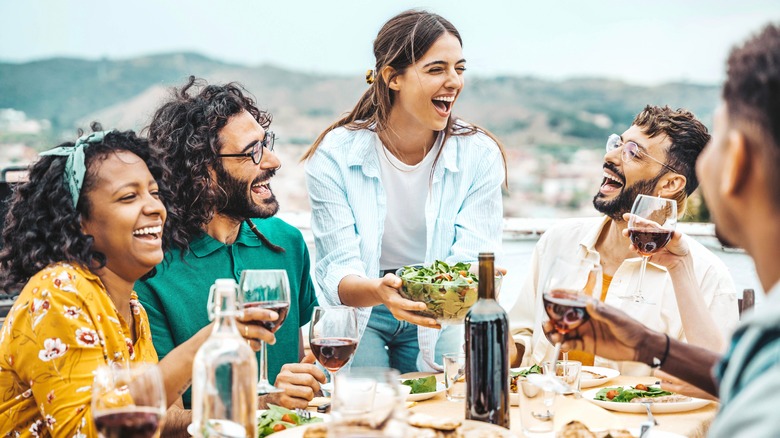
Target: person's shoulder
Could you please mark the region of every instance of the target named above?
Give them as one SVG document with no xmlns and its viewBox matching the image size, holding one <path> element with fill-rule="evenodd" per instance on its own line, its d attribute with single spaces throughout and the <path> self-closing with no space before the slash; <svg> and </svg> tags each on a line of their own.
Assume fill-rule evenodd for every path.
<svg viewBox="0 0 780 438">
<path fill-rule="evenodd" d="M 97 302 L 109 299 L 107 295 L 100 292 L 101 284 L 97 276 L 84 268 L 68 263 L 61 262 L 52 264 L 34 274 L 28 281 L 16 301 L 20 305 L 28 305 L 30 310 L 34 314 L 38 312 L 45 312 L 51 307 L 61 308 L 62 306 L 91 307 Z"/>
<path fill-rule="evenodd" d="M 452 134 L 450 137 L 449 141 L 455 141 L 460 145 L 467 146 L 471 148 L 475 147 L 481 150 L 499 151 L 497 143 L 481 129 L 475 127 L 459 120 L 457 125 L 453 127 Z"/>
<path fill-rule="evenodd" d="M 567 218 L 558 220 L 543 233 L 543 236 L 549 236 L 548 239 L 557 238 L 570 238 L 573 236 L 580 236 L 584 233 L 589 231 L 594 227 L 599 225 L 604 220 L 603 217 L 594 216 L 596 217 L 583 217 Z"/>
<path fill-rule="evenodd" d="M 280 238 L 284 238 L 292 240 L 303 240 L 303 236 L 300 230 L 296 227 L 287 222 L 281 218 L 276 216 L 274 216 L 267 218 L 255 218 L 251 219 L 257 228 L 273 242 L 273 237 Z"/>
<path fill-rule="evenodd" d="M 344 126 L 340 126 L 332 130 L 325 135 L 317 150 L 329 151 L 333 153 L 350 151 L 352 146 L 356 142 L 365 141 L 373 136 L 373 132 L 367 129 L 352 129 Z"/>
<path fill-rule="evenodd" d="M 727 268 L 725 264 L 720 257 L 719 257 L 711 250 L 690 235 L 684 234 L 686 241 L 695 260 L 702 262 L 707 265 L 713 265 L 726 272 Z"/>
<path fill-rule="evenodd" d="M 549 246 L 555 248 L 572 245 L 573 246 L 579 245 L 582 238 L 589 233 L 603 221 L 603 217 L 579 217 L 575 218 L 568 218 L 558 220 L 543 232 L 537 243 L 537 250 L 541 250 Z"/>
<path fill-rule="evenodd" d="M 50 265 L 34 274 L 28 281 L 26 288 L 33 287 L 45 287 L 66 292 L 78 294 L 80 285 L 87 283 L 94 284 L 97 288 L 97 276 L 93 273 L 80 266 L 64 262 L 58 262 Z"/>
</svg>

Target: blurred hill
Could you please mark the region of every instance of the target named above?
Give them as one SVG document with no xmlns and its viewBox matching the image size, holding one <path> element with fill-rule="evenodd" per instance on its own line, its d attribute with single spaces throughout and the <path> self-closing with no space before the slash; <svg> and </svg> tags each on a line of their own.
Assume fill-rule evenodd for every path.
<svg viewBox="0 0 780 438">
<path fill-rule="evenodd" d="M 223 63 L 194 53 L 171 53 L 120 60 L 92 60 L 57 58 L 19 64 L 0 62 L 0 109 L 12 109 L 48 128 L 41 135 L 18 134 L 0 129 L 0 145 L 23 143 L 38 149 L 51 146 L 57 141 L 74 138 L 76 128 L 87 129 L 92 120 L 100 121 L 105 128 L 140 129 L 147 125 L 151 115 L 173 86 L 181 86 L 191 74 L 213 83 L 237 81 L 256 97 L 259 107 L 270 111 L 274 117 L 273 128 L 286 148 L 286 162 L 292 167 L 302 152 L 324 128 L 353 106 L 367 86 L 360 71 L 349 77 L 289 71 L 268 65 L 246 66 Z M 469 73 L 466 77 L 467 85 L 455 108 L 455 114 L 489 129 L 505 143 L 509 159 L 510 193 L 504 207 L 508 214 L 531 216 L 559 215 L 551 210 L 564 209 L 570 214 L 592 212 L 589 202 L 600 180 L 604 141 L 609 134 L 626 130 L 636 114 L 647 104 L 667 105 L 691 109 L 706 125 L 710 124 L 720 89 L 716 86 L 678 83 L 649 87 L 596 78 L 577 78 L 558 82 L 532 77 L 476 77 Z M 305 194 L 296 196 L 305 205 Z"/>
<path fill-rule="evenodd" d="M 288 71 L 271 66 L 248 67 L 223 63 L 193 53 L 175 53 L 141 57 L 127 60 L 88 60 L 57 58 L 20 64 L 0 63 L 0 108 L 11 108 L 25 112 L 31 118 L 48 120 L 55 131 L 71 131 L 92 119 L 99 119 L 107 126 L 138 129 L 144 125 L 168 88 L 182 84 L 190 74 L 215 82 L 239 81 L 257 98 L 259 106 L 271 111 L 275 118 L 276 130 L 292 143 L 310 143 L 319 131 L 352 106 L 366 87 L 360 71 L 353 77 L 340 77 Z M 613 131 L 623 131 L 638 111 L 647 103 L 687 107 L 708 123 L 717 97 L 718 87 L 680 83 L 646 87 L 595 78 L 573 79 L 561 82 L 528 77 L 508 77 L 482 78 L 467 76 L 467 85 L 456 107 L 456 113 L 466 119 L 485 126 L 511 145 L 517 141 L 523 143 L 568 142 L 580 143 L 589 139 L 601 139 Z"/>
</svg>

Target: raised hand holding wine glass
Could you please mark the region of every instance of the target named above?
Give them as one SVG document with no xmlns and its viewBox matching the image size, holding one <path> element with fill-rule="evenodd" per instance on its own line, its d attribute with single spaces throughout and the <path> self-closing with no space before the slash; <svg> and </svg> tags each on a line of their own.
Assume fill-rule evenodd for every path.
<svg viewBox="0 0 780 438">
<path fill-rule="evenodd" d="M 121 365 L 117 364 L 101 366 L 95 372 L 92 393 L 92 412 L 96 427 L 102 438 L 149 438 L 159 436 L 167 405 L 162 376 L 157 364 L 137 363 Z"/>
<path fill-rule="evenodd" d="M 645 195 L 638 195 L 634 202 L 628 222 L 628 232 L 631 242 L 642 257 L 639 278 L 635 292 L 632 297 L 623 297 L 632 299 L 636 302 L 648 304 L 656 304 L 647 300 L 642 291 L 642 284 L 648 260 L 651 256 L 666 246 L 672 237 L 677 223 L 677 206 L 675 200 Z"/>
<path fill-rule="evenodd" d="M 558 332 L 560 341 L 556 342 L 554 352 L 551 360 L 556 361 L 561 349 L 561 343 L 567 339 L 566 335 L 575 330 L 590 318 L 585 307 L 589 301 L 601 297 L 603 275 L 601 266 L 584 260 L 576 261 L 571 261 L 560 258 L 553 263 L 543 287 L 543 306 L 549 320 L 544 330 Z"/>
<path fill-rule="evenodd" d="M 241 275 L 239 286 L 243 299 L 243 308 L 258 307 L 275 311 L 279 317 L 273 321 L 255 321 L 254 323 L 261 324 L 268 330 L 273 333 L 279 329 L 288 315 L 290 303 L 289 282 L 286 270 L 244 270 Z M 261 352 L 260 374 L 257 386 L 258 395 L 282 392 L 284 391 L 272 385 L 268 380 L 266 343 L 261 341 Z"/>
<path fill-rule="evenodd" d="M 358 341 L 357 313 L 353 307 L 345 306 L 331 306 L 329 307 L 314 307 L 310 327 L 309 340 L 311 349 L 318 363 L 331 373 L 331 383 L 336 372 L 349 362 L 357 349 Z"/>
</svg>

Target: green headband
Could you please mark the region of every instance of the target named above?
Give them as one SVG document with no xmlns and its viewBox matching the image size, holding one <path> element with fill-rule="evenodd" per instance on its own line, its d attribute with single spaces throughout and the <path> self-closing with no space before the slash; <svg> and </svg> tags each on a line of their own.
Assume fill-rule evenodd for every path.
<svg viewBox="0 0 780 438">
<path fill-rule="evenodd" d="M 99 143 L 103 141 L 105 135 L 115 131 L 111 131 L 99 131 L 84 135 L 77 140 L 75 145 L 58 147 L 54 149 L 46 151 L 40 153 L 41 156 L 51 155 L 60 156 L 66 156 L 67 158 L 64 174 L 65 180 L 67 181 L 74 208 L 76 209 L 86 170 L 84 149 L 90 144 Z"/>
</svg>

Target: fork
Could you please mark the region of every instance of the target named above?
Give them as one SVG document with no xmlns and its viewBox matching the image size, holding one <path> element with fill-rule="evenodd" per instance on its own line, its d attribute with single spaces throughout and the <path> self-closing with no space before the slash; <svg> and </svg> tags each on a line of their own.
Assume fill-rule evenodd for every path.
<svg viewBox="0 0 780 438">
<path fill-rule="evenodd" d="M 646 421 L 642 422 L 640 425 L 640 433 L 639 438 L 646 438 L 649 436 L 649 432 L 652 427 L 658 425 L 658 423 L 655 419 L 651 411 L 651 402 L 644 402 L 642 403 L 645 407 L 647 412 L 648 417 Z"/>
<path fill-rule="evenodd" d="M 299 416 L 301 418 L 306 420 L 310 420 L 311 418 L 311 412 L 307 410 L 299 408 L 295 408 L 294 410 L 295 414 Z"/>
</svg>

